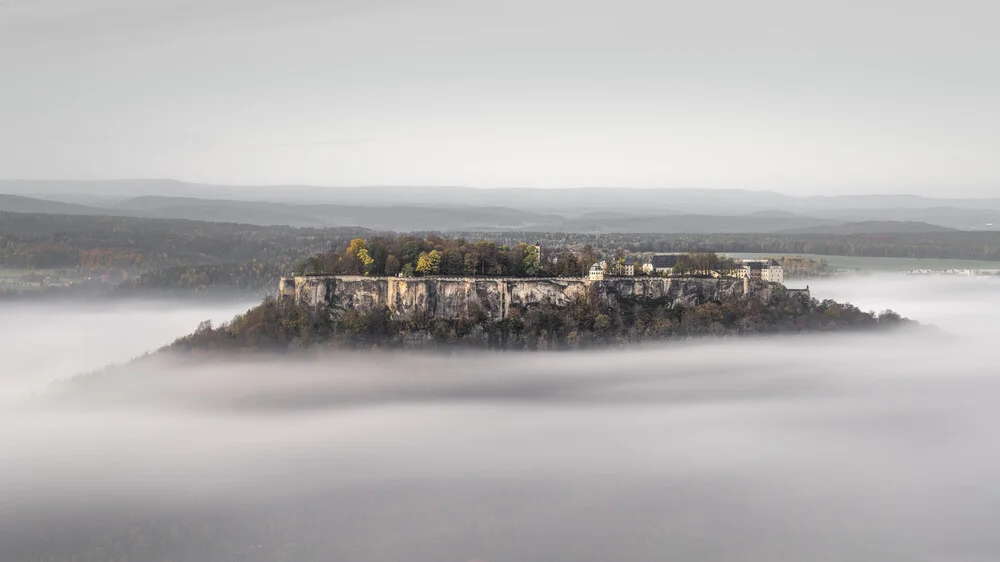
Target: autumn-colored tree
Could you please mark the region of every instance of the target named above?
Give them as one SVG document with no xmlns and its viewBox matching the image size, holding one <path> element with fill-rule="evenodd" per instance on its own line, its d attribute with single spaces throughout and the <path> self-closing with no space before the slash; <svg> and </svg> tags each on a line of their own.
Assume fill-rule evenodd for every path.
<svg viewBox="0 0 1000 562">
<path fill-rule="evenodd" d="M 610 325 L 610 317 L 605 314 L 598 314 L 594 320 L 594 329 L 599 332 L 608 329 Z"/>
<path fill-rule="evenodd" d="M 363 248 L 357 253 L 357 258 L 361 265 L 362 271 L 366 274 L 368 274 L 373 263 L 374 263 L 374 259 L 369 255 L 368 250 Z"/>
<path fill-rule="evenodd" d="M 433 251 L 421 253 L 417 260 L 417 264 L 415 268 L 416 272 L 422 275 L 435 275 L 439 273 L 441 260 L 441 253 L 436 250 L 431 250 Z"/>
</svg>

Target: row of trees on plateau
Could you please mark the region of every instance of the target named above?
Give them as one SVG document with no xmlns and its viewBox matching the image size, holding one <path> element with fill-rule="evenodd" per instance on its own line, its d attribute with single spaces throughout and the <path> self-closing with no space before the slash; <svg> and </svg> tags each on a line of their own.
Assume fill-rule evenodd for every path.
<svg viewBox="0 0 1000 562">
<path fill-rule="evenodd" d="M 678 275 L 708 275 L 714 272 L 725 274 L 734 272 L 740 265 L 733 259 L 721 257 L 713 252 L 693 252 L 679 257 L 673 268 L 673 274 Z"/>
<path fill-rule="evenodd" d="M 955 231 L 951 232 L 849 234 L 765 234 L 761 233 L 689 234 L 549 232 L 462 232 L 455 235 L 507 243 L 514 238 L 534 240 L 547 247 L 561 247 L 578 248 L 588 245 L 601 248 L 609 252 L 703 252 L 767 254 L 812 254 L 841 256 L 958 259 L 1000 261 L 1000 232 Z"/>
<path fill-rule="evenodd" d="M 550 262 L 543 262 L 539 248 L 522 242 L 508 245 L 485 241 L 472 242 L 459 238 L 445 238 L 434 235 L 423 238 L 403 235 L 375 237 L 369 240 L 358 238 L 352 240 L 344 246 L 308 258 L 297 267 L 296 274 L 320 274 L 402 276 L 444 275 L 455 276 L 493 276 L 526 277 L 557 275 L 581 275 L 584 270 L 582 259 L 571 253 L 558 256 L 555 262 L 562 265 L 557 269 Z M 596 252 L 590 252 L 595 260 Z"/>
<path fill-rule="evenodd" d="M 436 235 L 420 238 L 405 235 L 397 237 L 376 237 L 369 241 L 359 238 L 353 239 L 342 248 L 334 248 L 327 252 L 315 255 L 300 263 L 295 272 L 300 275 L 321 274 L 389 276 L 410 276 L 443 275 L 450 276 L 573 277 L 586 276 L 593 263 L 603 262 L 607 265 L 607 273 L 613 275 L 623 270 L 625 258 L 622 253 L 601 252 L 588 244 L 576 251 L 566 248 L 553 249 L 543 253 L 541 247 L 524 243 L 502 244 L 483 240 L 470 242 L 462 238 L 444 238 Z M 677 275 L 708 275 L 714 272 L 730 273 L 739 267 L 736 261 L 710 252 L 696 252 L 680 256 L 671 273 Z M 642 275 L 641 263 L 635 263 L 635 275 Z"/>
</svg>

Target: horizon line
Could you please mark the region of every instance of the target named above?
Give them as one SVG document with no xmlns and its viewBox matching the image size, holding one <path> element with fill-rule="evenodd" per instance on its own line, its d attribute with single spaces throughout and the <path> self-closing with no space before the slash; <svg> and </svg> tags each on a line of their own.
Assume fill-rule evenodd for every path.
<svg viewBox="0 0 1000 562">
<path fill-rule="evenodd" d="M 737 192 L 776 195 L 784 197 L 803 199 L 812 198 L 866 198 L 890 196 L 937 200 L 957 199 L 976 200 L 995 200 L 1000 198 L 995 196 L 963 196 L 947 197 L 899 192 L 889 192 L 825 194 L 795 194 L 771 189 L 736 187 L 708 186 L 696 187 L 676 187 L 664 186 L 656 187 L 597 185 L 579 185 L 560 187 L 497 186 L 483 186 L 452 184 L 400 184 L 382 183 L 344 185 L 299 183 L 224 183 L 202 182 L 166 177 L 123 177 L 121 178 L 87 179 L 31 178 L 0 178 L 1 183 L 30 182 L 53 183 L 107 183 L 158 182 L 182 184 L 194 187 L 202 186 L 207 187 L 235 189 L 266 189 L 297 188 L 327 190 L 352 190 L 378 188 L 423 189 L 448 189 L 478 191 L 512 190 L 521 191 L 564 191 L 597 190 L 660 191 L 686 191 L 691 192 L 704 191 Z"/>
</svg>

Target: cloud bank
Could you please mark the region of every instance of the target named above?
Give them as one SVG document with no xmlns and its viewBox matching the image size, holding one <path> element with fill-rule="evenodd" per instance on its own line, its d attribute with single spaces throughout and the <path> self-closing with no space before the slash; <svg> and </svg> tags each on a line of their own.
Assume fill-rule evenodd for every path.
<svg viewBox="0 0 1000 562">
<path fill-rule="evenodd" d="M 891 305 L 901 313 L 938 324 L 940 331 L 860 336 L 812 336 L 704 341 L 588 353 L 415 355 L 409 354 L 317 354 L 290 359 L 249 357 L 199 362 L 167 357 L 136 363 L 130 371 L 64 383 L 0 413 L 0 552 L 6 560 L 87 552 L 93 536 L 124 536 L 139 523 L 150 538 L 173 525 L 208 526 L 213 541 L 157 546 L 177 560 L 272 560 L 280 553 L 292 560 L 652 560 L 993 560 L 1000 550 L 992 519 L 1000 505 L 997 399 L 1000 391 L 992 334 L 1000 301 L 997 285 L 973 280 L 873 277 L 812 283 L 817 296 L 852 292 L 858 305 L 879 309 Z"/>
</svg>

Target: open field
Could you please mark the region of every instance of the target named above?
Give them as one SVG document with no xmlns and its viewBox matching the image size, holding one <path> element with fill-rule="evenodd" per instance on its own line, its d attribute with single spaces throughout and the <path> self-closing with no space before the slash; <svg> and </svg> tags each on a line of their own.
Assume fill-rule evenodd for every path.
<svg viewBox="0 0 1000 562">
<path fill-rule="evenodd" d="M 22 290 L 36 289 L 40 283 L 27 281 L 22 279 L 22 275 L 33 273 L 28 270 L 0 267 L 0 289 L 11 288 Z"/>
<path fill-rule="evenodd" d="M 44 287 L 63 286 L 84 280 L 83 274 L 71 269 L 49 269 L 45 270 L 39 269 L 34 270 L 17 268 L 0 267 L 0 289 L 13 289 L 19 291 L 31 291 L 38 290 Z"/>
<path fill-rule="evenodd" d="M 936 270 L 963 269 L 1000 269 L 1000 262 L 975 260 L 945 259 L 892 258 L 876 257 L 831 256 L 811 254 L 767 254 L 731 253 L 732 258 L 741 259 L 759 257 L 778 257 L 782 256 L 810 258 L 816 260 L 825 259 L 829 265 L 831 271 L 881 272 L 888 271 L 908 271 L 921 269 Z"/>
<path fill-rule="evenodd" d="M 8 268 L 0 266 L 0 278 L 15 277 L 19 277 L 21 274 L 30 272 L 30 270 L 21 269 L 13 268 Z"/>
</svg>

